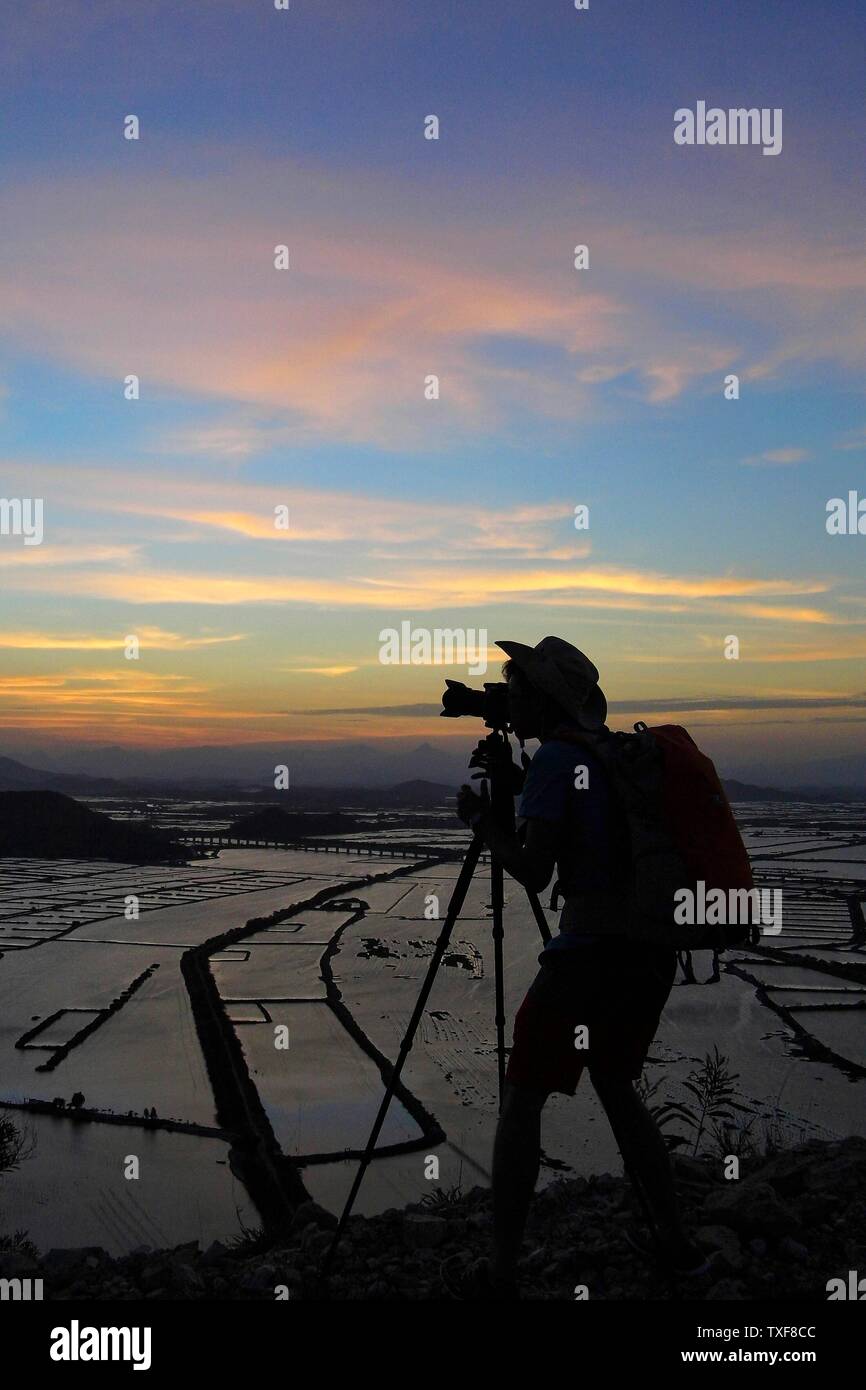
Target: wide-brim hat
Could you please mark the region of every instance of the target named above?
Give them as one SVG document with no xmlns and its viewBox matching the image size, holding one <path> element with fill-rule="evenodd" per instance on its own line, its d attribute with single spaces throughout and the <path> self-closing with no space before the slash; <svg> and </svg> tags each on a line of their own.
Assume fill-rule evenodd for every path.
<svg viewBox="0 0 866 1390">
<path fill-rule="evenodd" d="M 534 686 L 554 699 L 577 724 L 590 731 L 601 729 L 605 723 L 607 712 L 606 697 L 598 684 L 599 676 L 598 670 L 585 654 L 566 640 L 553 636 L 549 636 L 542 639 L 534 648 L 519 642 L 497 640 L 496 645 L 500 647 Z"/>
</svg>

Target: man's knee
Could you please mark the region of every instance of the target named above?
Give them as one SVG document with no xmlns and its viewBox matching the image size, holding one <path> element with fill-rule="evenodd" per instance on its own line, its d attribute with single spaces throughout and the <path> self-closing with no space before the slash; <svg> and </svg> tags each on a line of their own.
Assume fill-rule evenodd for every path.
<svg viewBox="0 0 866 1390">
<path fill-rule="evenodd" d="M 598 1068 L 590 1068 L 590 1078 L 594 1088 L 603 1104 L 626 1105 L 635 1103 L 636 1095 L 632 1081 L 626 1074 L 608 1071 Z"/>
</svg>

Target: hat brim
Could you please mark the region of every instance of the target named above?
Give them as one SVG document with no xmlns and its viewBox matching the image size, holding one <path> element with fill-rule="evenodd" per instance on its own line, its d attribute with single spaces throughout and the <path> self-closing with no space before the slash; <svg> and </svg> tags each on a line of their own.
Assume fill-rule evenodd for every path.
<svg viewBox="0 0 866 1390">
<path fill-rule="evenodd" d="M 550 667 L 541 661 L 536 650 L 525 644 L 512 641 L 496 641 L 496 643 L 535 686 L 556 700 L 574 722 L 588 731 L 595 731 L 604 727 L 607 714 L 607 700 L 598 683 L 591 686 L 584 701 L 580 702 L 556 672 L 557 679 L 551 679 Z"/>
</svg>

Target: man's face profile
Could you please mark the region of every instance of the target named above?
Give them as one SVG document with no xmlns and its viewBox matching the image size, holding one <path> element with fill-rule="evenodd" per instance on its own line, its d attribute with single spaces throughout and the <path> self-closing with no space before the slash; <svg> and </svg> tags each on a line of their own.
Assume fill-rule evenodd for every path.
<svg viewBox="0 0 866 1390">
<path fill-rule="evenodd" d="M 511 671 L 507 677 L 509 718 L 515 735 L 522 740 L 538 737 L 540 722 L 537 697 L 528 682 L 518 673 Z"/>
</svg>

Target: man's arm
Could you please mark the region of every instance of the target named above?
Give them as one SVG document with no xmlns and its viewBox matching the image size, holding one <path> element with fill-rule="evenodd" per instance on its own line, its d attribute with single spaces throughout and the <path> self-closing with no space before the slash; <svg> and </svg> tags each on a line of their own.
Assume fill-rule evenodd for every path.
<svg viewBox="0 0 866 1390">
<path fill-rule="evenodd" d="M 526 820 L 523 842 L 513 830 L 502 828 L 495 820 L 489 808 L 468 785 L 462 788 L 458 796 L 458 813 L 484 841 L 510 875 L 525 887 L 537 892 L 545 888 L 553 875 L 559 848 L 560 831 L 557 822 L 536 818 Z"/>
</svg>

